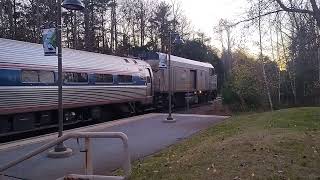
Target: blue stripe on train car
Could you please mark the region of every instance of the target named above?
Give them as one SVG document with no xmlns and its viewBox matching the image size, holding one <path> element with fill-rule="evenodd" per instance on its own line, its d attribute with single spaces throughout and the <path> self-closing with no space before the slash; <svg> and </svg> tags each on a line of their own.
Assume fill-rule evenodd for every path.
<svg viewBox="0 0 320 180">
<path fill-rule="evenodd" d="M 21 72 L 20 70 L 0 69 L 0 86 L 50 86 L 57 85 L 57 83 L 22 83 L 21 80 Z M 118 75 L 113 75 L 113 79 L 114 79 L 113 83 L 103 84 L 104 86 L 108 86 L 108 85 L 112 86 L 117 85 L 128 85 L 126 86 L 135 85 L 141 85 L 141 86 L 145 85 L 146 81 L 142 78 L 138 76 L 133 76 L 132 81 L 133 79 L 132 83 L 119 83 L 117 79 Z M 88 83 L 64 83 L 64 86 L 82 86 L 103 85 L 101 84 L 96 84 L 95 81 L 95 74 L 88 74 L 89 79 Z M 57 80 L 57 76 L 58 76 L 57 72 L 55 72 L 55 81 Z"/>
</svg>

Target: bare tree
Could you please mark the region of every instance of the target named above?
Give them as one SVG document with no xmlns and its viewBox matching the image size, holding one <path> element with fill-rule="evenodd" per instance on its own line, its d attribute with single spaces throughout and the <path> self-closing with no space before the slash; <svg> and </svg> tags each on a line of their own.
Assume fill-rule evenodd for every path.
<svg viewBox="0 0 320 180">
<path fill-rule="evenodd" d="M 4 33 L 4 18 L 5 20 L 4 14 L 5 16 L 4 7 L 5 3 L 4 1 L 6 0 L 0 0 L 0 37 L 3 37 Z"/>
<path fill-rule="evenodd" d="M 117 35 L 118 37 L 117 32 L 117 20 L 116 16 L 117 18 L 116 9 L 117 5 L 116 0 L 112 0 L 110 4 L 109 5 L 111 8 L 111 29 L 110 33 L 111 37 L 110 47 L 113 54 L 117 48 L 118 41 Z"/>
<path fill-rule="evenodd" d="M 290 64 L 289 63 L 288 55 L 287 54 L 285 44 L 286 46 L 284 39 L 281 20 L 280 19 L 278 15 L 277 17 L 277 24 L 279 32 L 280 32 L 280 36 L 281 42 L 283 53 L 283 57 L 285 61 L 286 65 Z M 292 72 L 293 67 L 287 67 L 287 70 L 289 78 L 291 88 L 290 88 L 294 97 L 294 105 L 296 102 L 296 92 L 295 81 L 294 74 Z"/>
<path fill-rule="evenodd" d="M 280 55 L 279 38 L 279 29 L 277 24 L 278 22 L 278 15 L 277 13 L 276 20 L 276 28 L 275 26 L 276 32 L 276 46 L 277 60 L 279 68 L 278 75 L 278 82 L 279 80 L 278 89 L 278 96 L 279 106 L 281 103 L 281 75 L 282 63 Z"/>
<path fill-rule="evenodd" d="M 261 63 L 262 65 L 262 71 L 265 85 L 265 89 L 267 93 L 269 103 L 271 111 L 273 111 L 273 105 L 270 92 L 269 85 L 268 83 L 266 74 L 265 69 L 265 65 L 263 55 L 262 37 L 261 22 L 261 16 L 262 12 L 261 5 L 261 0 L 259 0 L 258 9 L 259 17 L 258 21 L 259 35 L 260 52 L 260 57 L 262 61 Z"/>
<path fill-rule="evenodd" d="M 221 41 L 222 48 L 223 54 L 226 50 L 226 56 L 223 56 L 223 58 L 225 73 L 224 77 L 227 79 L 231 75 L 232 63 L 232 40 L 231 33 L 232 27 L 234 27 L 232 23 L 227 20 L 223 19 L 222 18 L 219 22 L 218 27 L 215 28 L 217 33 L 218 33 L 220 41 Z M 225 40 L 226 42 L 227 48 L 225 48 Z M 226 35 L 226 38 L 223 36 Z"/>
<path fill-rule="evenodd" d="M 275 22 L 272 22 L 271 18 L 269 18 L 270 35 L 271 51 L 273 61 L 278 62 L 278 67 L 280 63 L 281 65 L 281 62 L 279 62 L 278 41 L 278 32 L 276 31 L 277 35 L 276 33 L 277 40 L 276 43 L 277 49 L 276 47 L 277 58 L 276 58 L 274 49 L 274 45 L 273 36 L 274 38 L 273 31 L 273 25 L 271 25 Z M 277 86 L 278 92 L 278 105 L 282 104 L 281 103 L 281 68 L 279 66 L 278 70 L 278 88 Z"/>
<path fill-rule="evenodd" d="M 287 12 L 295 13 L 299 13 L 308 14 L 316 19 L 318 27 L 320 27 L 320 10 L 317 4 L 316 0 L 309 0 L 308 2 L 311 4 L 312 10 L 310 10 L 306 8 L 302 9 L 302 8 L 292 6 L 292 4 L 291 3 L 291 7 L 289 7 L 281 1 L 283 0 L 275 0 L 281 8 L 283 10 Z M 306 2 L 304 7 L 308 7 Z M 292 3 L 292 1 L 290 2 Z"/>
</svg>

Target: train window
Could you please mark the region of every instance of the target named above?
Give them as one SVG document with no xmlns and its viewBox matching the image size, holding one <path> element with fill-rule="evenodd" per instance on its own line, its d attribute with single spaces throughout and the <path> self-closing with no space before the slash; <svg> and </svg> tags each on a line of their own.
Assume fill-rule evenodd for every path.
<svg viewBox="0 0 320 180">
<path fill-rule="evenodd" d="M 87 83 L 88 81 L 88 74 L 86 73 L 81 73 L 69 72 L 65 72 L 63 78 L 64 76 L 64 82 L 67 83 Z"/>
<path fill-rule="evenodd" d="M 22 70 L 21 79 L 22 82 L 29 83 L 54 83 L 55 80 L 54 73 L 53 71 L 42 71 L 34 70 Z"/>
<path fill-rule="evenodd" d="M 44 83 L 54 83 L 54 72 L 50 71 L 40 71 L 38 72 L 39 78 L 39 82 Z"/>
<path fill-rule="evenodd" d="M 21 76 L 22 83 L 23 82 L 29 82 L 29 83 L 31 82 L 35 83 L 33 82 L 39 82 L 38 73 L 37 71 L 33 70 L 23 70 Z"/>
<path fill-rule="evenodd" d="M 113 75 L 107 74 L 96 74 L 95 77 L 96 75 L 96 81 L 95 79 L 96 83 L 113 83 Z"/>
<path fill-rule="evenodd" d="M 133 82 L 132 78 L 134 78 L 130 75 L 118 75 L 118 82 L 121 83 L 132 83 Z"/>
<path fill-rule="evenodd" d="M 124 60 L 126 63 L 130 63 L 129 60 L 125 59 Z"/>
</svg>

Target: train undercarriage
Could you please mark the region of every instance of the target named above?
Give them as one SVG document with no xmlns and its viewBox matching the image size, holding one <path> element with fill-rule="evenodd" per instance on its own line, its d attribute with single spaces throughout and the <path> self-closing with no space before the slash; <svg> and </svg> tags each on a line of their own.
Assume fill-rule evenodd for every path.
<svg viewBox="0 0 320 180">
<path fill-rule="evenodd" d="M 100 123 L 141 114 L 152 111 L 165 111 L 168 107 L 168 93 L 156 93 L 154 97 L 154 105 L 144 105 L 139 102 L 135 102 L 105 105 L 85 107 L 66 109 L 64 109 L 64 125 L 67 126 L 84 123 Z M 58 110 L 52 110 L 50 111 L 44 111 L 16 114 L 4 115 L 0 115 L 0 137 L 41 130 L 48 128 L 58 128 Z M 199 104 L 213 100 L 216 96 L 216 92 L 199 92 L 193 93 L 175 93 L 173 96 L 172 107 L 175 108 L 187 107 L 193 104 Z"/>
</svg>

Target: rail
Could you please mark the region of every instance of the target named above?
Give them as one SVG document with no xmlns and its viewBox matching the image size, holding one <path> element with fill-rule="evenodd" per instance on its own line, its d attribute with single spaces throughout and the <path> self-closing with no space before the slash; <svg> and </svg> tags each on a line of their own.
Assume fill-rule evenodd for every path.
<svg viewBox="0 0 320 180">
<path fill-rule="evenodd" d="M 107 180 L 117 179 L 115 180 L 124 179 L 128 179 L 131 174 L 131 169 L 130 154 L 128 146 L 128 139 L 127 135 L 121 132 L 78 132 L 74 133 L 70 133 L 54 140 L 23 156 L 1 167 L 0 168 L 0 180 L 4 180 L 4 172 L 9 169 L 47 150 L 67 140 L 75 138 L 84 138 L 85 140 L 86 155 L 85 170 L 85 175 L 69 175 L 65 178 L 72 179 L 96 179 Z M 122 165 L 125 175 L 124 177 L 120 176 L 97 176 L 93 175 L 92 149 L 91 142 L 91 138 L 118 138 L 122 140 L 124 148 L 125 159 Z"/>
</svg>

